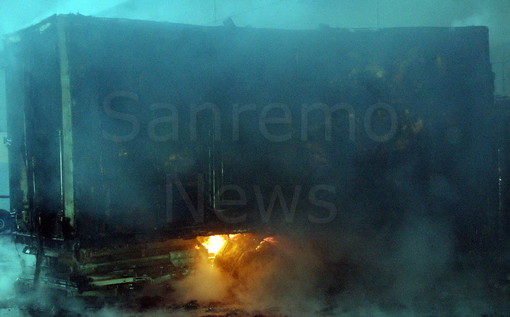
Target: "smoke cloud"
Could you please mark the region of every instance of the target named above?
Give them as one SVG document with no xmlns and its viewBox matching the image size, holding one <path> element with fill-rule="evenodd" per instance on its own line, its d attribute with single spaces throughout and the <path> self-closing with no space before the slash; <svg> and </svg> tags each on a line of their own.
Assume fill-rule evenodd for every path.
<svg viewBox="0 0 510 317">
<path fill-rule="evenodd" d="M 276 312 L 293 316 L 315 316 L 319 314 L 338 316 L 419 316 L 432 311 L 439 315 L 474 316 L 493 313 L 498 307 L 497 299 L 492 298 L 487 286 L 499 283 L 492 277 L 499 268 L 488 259 L 478 256 L 461 260 L 455 252 L 455 235 L 447 214 L 450 210 L 427 210 L 418 202 L 426 201 L 427 197 L 410 198 L 409 213 L 399 224 L 393 227 L 377 224 L 365 207 L 345 221 L 345 225 L 335 231 L 304 238 L 302 232 L 292 232 L 255 253 L 256 257 L 244 259 L 243 265 L 229 271 L 212 265 L 205 259 L 200 260 L 189 277 L 171 284 L 174 291 L 169 300 L 183 304 L 195 301 L 201 307 L 208 307 L 211 303 L 220 302 L 251 312 Z M 27 26 L 55 13 L 75 13 L 107 17 L 141 19 L 205 25 L 220 25 L 229 17 L 239 26 L 297 29 L 315 28 L 322 23 L 333 27 L 362 28 L 413 26 L 452 26 L 489 25 L 494 58 L 502 61 L 510 55 L 503 50 L 510 41 L 510 2 L 498 0 L 477 1 L 473 0 L 368 0 L 364 1 L 332 0 L 304 0 L 282 1 L 273 0 L 177 1 L 150 0 L 64 1 L 35 1 L 22 0 L 0 2 L 0 34 L 5 34 Z M 0 297 L 6 299 L 14 297 L 14 284 L 22 269 L 17 250 L 6 237 L 0 240 L 0 276 Z M 92 315 L 99 316 L 123 316 L 129 312 L 115 308 L 106 308 Z M 437 183 L 430 193 L 452 198 L 447 184 Z M 191 316 L 196 314 L 180 308 L 175 311 L 175 316 Z M 142 313 L 146 316 L 167 316 L 165 310 Z M 505 92 L 505 87 L 499 86 L 499 93 Z"/>
</svg>

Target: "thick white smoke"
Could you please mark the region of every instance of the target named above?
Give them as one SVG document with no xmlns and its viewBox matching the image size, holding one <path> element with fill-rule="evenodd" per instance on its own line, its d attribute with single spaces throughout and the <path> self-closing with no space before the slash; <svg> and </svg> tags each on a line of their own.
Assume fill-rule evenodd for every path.
<svg viewBox="0 0 510 317">
<path fill-rule="evenodd" d="M 4 299 L 9 298 L 15 295 L 13 289 L 13 285 L 16 280 L 21 272 L 22 268 L 21 267 L 19 254 L 11 240 L 9 236 L 0 236 L 0 298 Z"/>
</svg>

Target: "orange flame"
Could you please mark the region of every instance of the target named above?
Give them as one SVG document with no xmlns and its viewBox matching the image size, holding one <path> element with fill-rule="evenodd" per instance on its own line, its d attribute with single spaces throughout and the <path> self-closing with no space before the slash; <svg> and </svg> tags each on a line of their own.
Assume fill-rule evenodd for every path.
<svg viewBox="0 0 510 317">
<path fill-rule="evenodd" d="M 207 250 L 209 254 L 209 258 L 214 258 L 222 249 L 226 244 L 229 238 L 228 235 L 212 235 L 214 236 L 198 237 L 197 238 L 197 239 Z"/>
<path fill-rule="evenodd" d="M 209 260 L 213 262 L 216 258 L 219 253 L 223 251 L 223 250 L 231 238 L 235 242 L 237 238 L 245 235 L 249 240 L 252 235 L 248 234 L 239 233 L 241 234 L 227 234 L 223 235 L 201 236 L 197 236 L 196 238 L 199 243 L 195 247 L 195 249 L 200 250 L 207 250 Z M 253 248 L 257 250 L 269 244 L 277 244 L 278 240 L 274 236 L 269 236 L 259 240 L 254 240 L 254 243 L 258 241 L 258 245 L 251 246 L 245 245 L 248 249 Z M 244 244 L 236 243 L 237 249 Z"/>
</svg>

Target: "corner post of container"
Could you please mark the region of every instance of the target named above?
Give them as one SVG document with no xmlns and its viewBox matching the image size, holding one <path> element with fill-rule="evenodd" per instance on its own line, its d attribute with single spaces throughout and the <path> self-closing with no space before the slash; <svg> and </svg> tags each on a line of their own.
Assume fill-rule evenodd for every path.
<svg viewBox="0 0 510 317">
<path fill-rule="evenodd" d="M 66 18 L 61 16 L 57 16 L 56 27 L 57 25 L 58 48 L 60 71 L 61 100 L 62 116 L 62 136 L 61 140 L 62 144 L 61 151 L 62 171 L 63 205 L 64 217 L 68 218 L 70 227 L 75 227 L 74 183 L 73 144 L 72 113 L 72 101 L 70 77 L 66 30 Z"/>
</svg>

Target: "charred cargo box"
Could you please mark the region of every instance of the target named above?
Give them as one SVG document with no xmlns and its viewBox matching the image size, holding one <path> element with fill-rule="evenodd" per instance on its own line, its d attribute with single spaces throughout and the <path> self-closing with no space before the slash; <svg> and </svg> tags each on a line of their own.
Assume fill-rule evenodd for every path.
<svg viewBox="0 0 510 317">
<path fill-rule="evenodd" d="M 18 235 L 85 249 L 135 241 L 157 241 L 201 234 L 253 230 L 289 223 L 310 228 L 324 225 L 333 228 L 361 209 L 394 222 L 411 209 L 441 211 L 465 223 L 487 224 L 493 169 L 488 142 L 486 119 L 493 103 L 493 83 L 488 46 L 488 29 L 483 27 L 449 28 L 404 28 L 369 30 L 323 28 L 315 30 L 285 30 L 227 27 L 210 27 L 66 15 L 52 17 L 36 25 L 7 37 L 8 122 L 12 210 L 17 214 Z"/>
</svg>

